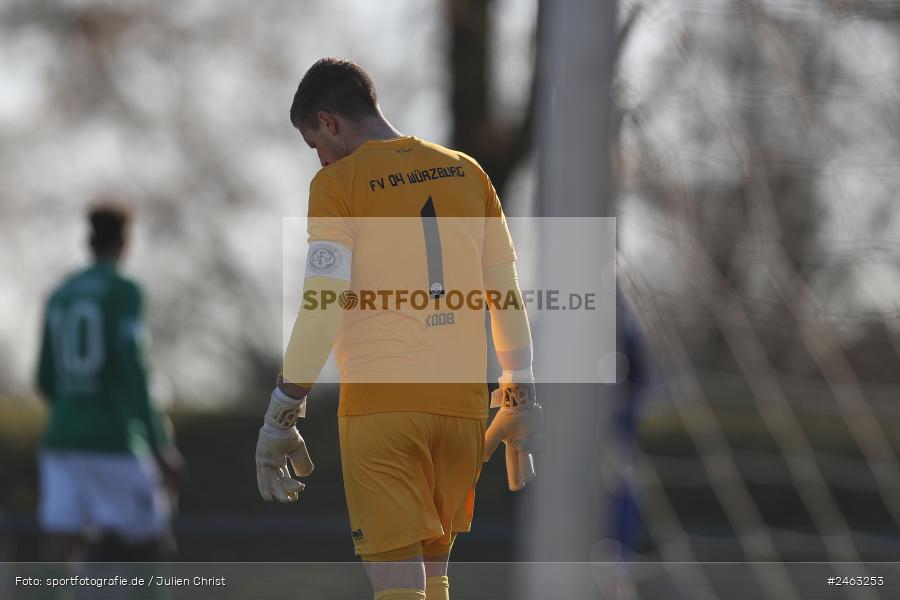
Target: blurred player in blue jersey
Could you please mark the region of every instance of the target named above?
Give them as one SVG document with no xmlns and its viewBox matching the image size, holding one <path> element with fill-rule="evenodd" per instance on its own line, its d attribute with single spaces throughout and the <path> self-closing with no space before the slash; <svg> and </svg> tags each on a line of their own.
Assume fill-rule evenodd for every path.
<svg viewBox="0 0 900 600">
<path fill-rule="evenodd" d="M 634 455 L 639 446 L 638 435 L 639 414 L 645 390 L 649 383 L 649 361 L 644 349 L 638 324 L 621 295 L 617 293 L 616 299 L 619 354 L 624 356 L 627 372 L 618 387 L 619 393 L 613 412 L 613 427 L 614 443 L 618 445 L 622 462 L 621 473 L 630 473 L 634 471 Z M 630 561 L 637 545 L 640 525 L 640 513 L 627 475 L 623 475 L 617 483 L 618 488 L 613 494 L 610 510 L 610 527 L 613 539 L 618 542 L 619 560 Z"/>
<path fill-rule="evenodd" d="M 166 487 L 180 468 L 180 458 L 151 402 L 142 347 L 144 323 L 141 287 L 120 273 L 118 265 L 126 248 L 130 213 L 125 207 L 107 202 L 89 210 L 90 246 L 94 260 L 90 266 L 66 277 L 52 293 L 46 305 L 36 385 L 51 408 L 51 414 L 39 457 L 41 495 L 38 519 L 46 536 L 46 559 L 56 562 L 81 560 L 93 533 L 99 536 L 97 560 L 160 560 L 169 544 L 170 499 Z"/>
</svg>

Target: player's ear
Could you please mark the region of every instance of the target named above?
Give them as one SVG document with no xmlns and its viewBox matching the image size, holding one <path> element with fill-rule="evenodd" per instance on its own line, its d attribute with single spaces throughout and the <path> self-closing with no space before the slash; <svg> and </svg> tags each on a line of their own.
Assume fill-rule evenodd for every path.
<svg viewBox="0 0 900 600">
<path fill-rule="evenodd" d="M 326 111 L 319 111 L 317 114 L 317 118 L 321 127 L 331 135 L 336 135 L 339 131 L 339 125 L 337 120 L 333 114 Z"/>
</svg>

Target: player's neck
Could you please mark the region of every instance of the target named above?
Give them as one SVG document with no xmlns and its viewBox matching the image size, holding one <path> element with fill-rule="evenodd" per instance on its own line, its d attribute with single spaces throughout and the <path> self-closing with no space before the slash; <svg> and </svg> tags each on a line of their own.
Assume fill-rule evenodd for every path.
<svg viewBox="0 0 900 600">
<path fill-rule="evenodd" d="M 357 129 L 354 142 L 354 150 L 363 144 L 369 141 L 377 141 L 402 137 L 402 134 L 395 128 L 382 116 L 373 117 L 362 122 Z"/>
<path fill-rule="evenodd" d="M 95 254 L 93 258 L 94 258 L 94 264 L 111 266 L 112 267 L 117 268 L 120 260 L 120 256 L 113 254 Z"/>
</svg>

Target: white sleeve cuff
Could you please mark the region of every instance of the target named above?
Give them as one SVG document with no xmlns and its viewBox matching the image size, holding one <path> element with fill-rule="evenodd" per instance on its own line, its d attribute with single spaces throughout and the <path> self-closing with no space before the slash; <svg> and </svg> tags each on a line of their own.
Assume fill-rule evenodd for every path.
<svg viewBox="0 0 900 600">
<path fill-rule="evenodd" d="M 306 411 L 306 396 L 300 399 L 293 398 L 284 393 L 277 385 L 270 396 L 270 402 L 264 418 L 264 424 L 270 427 L 285 430 L 290 429 L 294 427 L 298 418 L 305 417 Z"/>
<path fill-rule="evenodd" d="M 498 382 L 502 384 L 523 383 L 534 383 L 533 369 L 529 367 L 525 369 L 511 370 L 503 370 Z"/>
</svg>

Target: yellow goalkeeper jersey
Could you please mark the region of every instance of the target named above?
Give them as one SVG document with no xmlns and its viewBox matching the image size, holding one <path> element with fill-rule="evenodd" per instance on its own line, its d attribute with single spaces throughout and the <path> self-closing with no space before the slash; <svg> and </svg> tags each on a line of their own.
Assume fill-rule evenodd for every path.
<svg viewBox="0 0 900 600">
<path fill-rule="evenodd" d="M 341 379 L 339 416 L 401 411 L 413 411 L 473 418 L 485 418 L 488 409 L 486 381 L 487 349 L 482 275 L 485 268 L 515 260 L 515 252 L 497 195 L 486 173 L 470 156 L 412 137 L 367 141 L 350 155 L 320 170 L 311 183 L 309 205 L 309 240 L 338 242 L 353 252 L 350 289 L 342 300 L 342 321 L 334 348 Z"/>
</svg>

